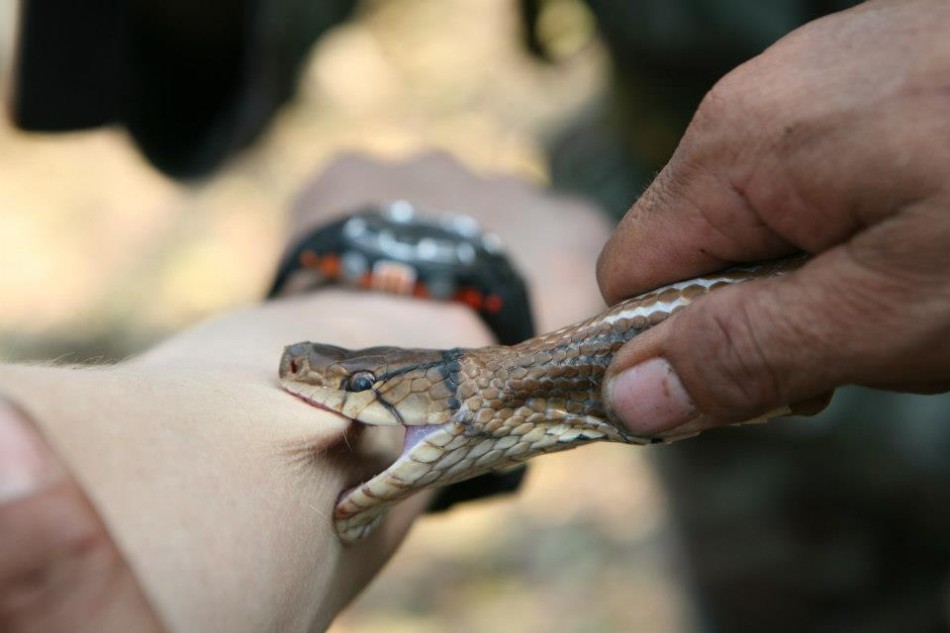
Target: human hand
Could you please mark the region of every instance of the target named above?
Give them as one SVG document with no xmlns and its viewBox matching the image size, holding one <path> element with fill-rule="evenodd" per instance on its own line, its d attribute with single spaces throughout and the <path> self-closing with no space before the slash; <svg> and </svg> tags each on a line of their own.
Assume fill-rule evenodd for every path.
<svg viewBox="0 0 950 633">
<path fill-rule="evenodd" d="M 387 466 L 399 453 L 403 439 L 392 434 L 360 433 L 347 421 L 305 405 L 278 389 L 275 373 L 282 348 L 289 341 L 323 337 L 355 346 L 383 343 L 384 338 L 408 345 L 482 345 L 489 342 L 478 319 L 463 307 L 329 291 L 232 312 L 178 334 L 139 357 L 111 367 L 85 368 L 0 365 L 0 391 L 30 416 L 85 491 L 163 622 L 172 630 L 285 631 L 321 629 L 368 582 L 390 556 L 427 500 L 423 495 L 398 506 L 380 529 L 358 548 L 341 546 L 329 520 L 339 493 Z M 23 530 L 39 541 L 24 565 L 57 567 L 58 562 L 35 558 L 85 526 L 72 521 L 90 517 L 75 512 L 57 517 L 44 535 L 41 515 L 25 518 Z M 127 586 L 112 579 L 113 565 L 106 560 L 63 577 L 62 591 L 48 597 L 47 605 L 71 597 L 74 586 L 103 587 L 98 604 L 124 603 L 113 593 Z M 78 622 L 91 618 L 98 614 L 72 611 Z M 0 572 L 17 560 L 0 559 Z M 51 553 L 68 564 L 67 551 Z M 43 612 L 32 610 L 24 615 L 38 619 Z M 44 621 L 33 619 L 23 625 L 38 627 Z"/>
<path fill-rule="evenodd" d="M 815 255 L 801 270 L 780 278 L 720 290 L 632 341 L 613 361 L 606 390 L 624 424 L 637 433 L 675 435 L 754 418 L 791 402 L 793 413 L 811 413 L 823 408 L 835 387 L 846 384 L 933 393 L 950 388 L 950 117 L 950 4 L 940 0 L 905 2 L 871 2 L 802 27 L 720 81 L 703 101 L 672 159 L 628 213 L 604 249 L 597 268 L 603 296 L 610 302 L 671 282 L 724 268 L 730 264 L 779 257 L 800 250 Z"/>
<path fill-rule="evenodd" d="M 0 630 L 10 633 L 51 633 L 66 631 L 108 633 L 134 630 L 145 633 L 164 630 L 130 568 L 81 488 L 24 414 L 0 398 Z"/>
</svg>

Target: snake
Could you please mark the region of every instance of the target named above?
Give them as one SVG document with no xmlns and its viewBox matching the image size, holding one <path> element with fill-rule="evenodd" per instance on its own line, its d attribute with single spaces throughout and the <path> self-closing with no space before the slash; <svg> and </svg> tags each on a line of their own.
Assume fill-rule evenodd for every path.
<svg viewBox="0 0 950 633">
<path fill-rule="evenodd" d="M 719 288 L 785 274 L 801 265 L 801 257 L 730 268 L 726 271 L 677 282 L 617 303 L 597 316 L 511 346 L 495 345 L 477 348 L 418 349 L 384 346 L 352 350 L 325 343 L 301 342 L 285 347 L 279 366 L 280 387 L 305 402 L 362 424 L 406 427 L 402 454 L 387 469 L 340 495 L 333 513 L 334 528 L 342 543 L 354 543 L 370 535 L 392 505 L 426 488 L 451 484 L 492 471 L 513 467 L 534 457 L 600 441 L 634 444 L 668 443 L 682 436 L 645 437 L 630 433 L 619 423 L 602 395 L 603 381 L 614 354 L 634 337 Z"/>
</svg>

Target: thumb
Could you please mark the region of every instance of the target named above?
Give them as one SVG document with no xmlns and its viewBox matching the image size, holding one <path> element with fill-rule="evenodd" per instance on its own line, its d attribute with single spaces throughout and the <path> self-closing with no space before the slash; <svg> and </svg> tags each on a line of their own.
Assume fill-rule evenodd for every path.
<svg viewBox="0 0 950 633">
<path fill-rule="evenodd" d="M 163 630 L 135 578 L 89 501 L 24 414 L 0 399 L 0 630 L 12 632 L 95 631 L 158 631 Z"/>
<path fill-rule="evenodd" d="M 632 432 L 643 436 L 673 439 L 716 426 L 787 413 L 812 413 L 821 409 L 836 386 L 845 384 L 892 385 L 898 375 L 905 386 L 932 384 L 942 359 L 947 358 L 947 342 L 942 340 L 944 310 L 928 310 L 927 300 L 914 284 L 905 284 L 855 260 L 852 249 L 839 246 L 816 257 L 797 270 L 782 276 L 722 288 L 701 299 L 633 340 L 616 354 L 605 381 L 605 398 L 615 420 Z M 908 305 L 918 317 L 916 323 L 907 323 Z M 927 322 L 929 312 L 934 314 L 932 325 Z"/>
</svg>

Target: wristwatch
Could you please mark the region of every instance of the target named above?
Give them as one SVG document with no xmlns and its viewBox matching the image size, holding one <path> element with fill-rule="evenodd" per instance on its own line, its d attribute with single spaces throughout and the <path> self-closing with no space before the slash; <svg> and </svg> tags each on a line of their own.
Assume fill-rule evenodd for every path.
<svg viewBox="0 0 950 633">
<path fill-rule="evenodd" d="M 500 343 L 510 345 L 534 336 L 534 327 L 525 283 L 504 254 L 500 240 L 496 235 L 483 232 L 473 217 L 457 214 L 424 215 L 407 201 L 396 201 L 380 209 L 366 209 L 316 229 L 293 247 L 283 259 L 268 297 L 287 293 L 294 294 L 325 285 L 339 285 L 433 299 L 456 301 L 468 305 L 481 317 Z"/>
<path fill-rule="evenodd" d="M 534 336 L 535 332 L 525 283 L 504 254 L 500 238 L 492 234 L 483 232 L 474 218 L 458 213 L 424 214 L 407 201 L 396 201 L 379 208 L 367 208 L 316 229 L 293 246 L 284 257 L 267 296 L 273 298 L 288 294 L 298 294 L 326 286 L 343 286 L 431 299 L 461 302 L 475 310 L 501 344 L 512 345 Z M 444 511 L 457 503 L 514 491 L 519 487 L 525 472 L 525 464 L 513 469 L 489 473 L 439 489 L 427 512 Z"/>
</svg>

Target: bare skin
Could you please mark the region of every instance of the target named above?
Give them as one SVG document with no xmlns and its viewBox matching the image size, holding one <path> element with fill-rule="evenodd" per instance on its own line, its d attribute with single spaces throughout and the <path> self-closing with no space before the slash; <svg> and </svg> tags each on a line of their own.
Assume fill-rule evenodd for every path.
<svg viewBox="0 0 950 633">
<path fill-rule="evenodd" d="M 0 365 L 0 393 L 12 404 L 0 410 L 0 629 L 13 632 L 166 630 L 321 631 L 382 567 L 428 500 L 423 494 L 395 508 L 378 531 L 357 547 L 342 546 L 332 529 L 331 514 L 341 491 L 382 470 L 401 451 L 402 437 L 359 433 L 344 419 L 291 398 L 277 386 L 277 360 L 287 342 L 312 338 L 360 348 L 383 343 L 423 347 L 481 346 L 491 343 L 490 335 L 476 315 L 463 306 L 332 289 L 236 311 L 188 329 L 128 362 L 97 368 Z M 573 301 L 540 301 L 537 318 L 546 328 L 595 312 L 602 304 L 590 283 L 594 258 L 608 231 L 591 207 L 552 196 L 514 179 L 478 177 L 443 155 L 430 155 L 395 166 L 351 156 L 328 168 L 298 205 L 298 227 L 316 224 L 342 209 L 403 196 L 428 206 L 472 213 L 505 238 L 537 294 L 570 296 Z M 558 217 L 559 225 L 541 246 L 522 227 Z"/>
<path fill-rule="evenodd" d="M 813 254 L 813 259 L 794 275 L 716 293 L 630 343 L 613 362 L 609 394 L 631 432 L 698 430 L 753 417 L 791 402 L 803 413 L 819 410 L 836 387 L 847 384 L 930 393 L 950 389 L 950 107 L 950 5 L 940 0 L 875 1 L 803 26 L 721 80 L 705 98 L 671 161 L 626 215 L 600 256 L 597 277 L 609 303 L 661 284 L 719 269 L 732 263 L 780 257 L 799 250 Z"/>
<path fill-rule="evenodd" d="M 355 310 L 368 315 L 386 314 L 390 337 L 422 343 L 417 319 L 438 320 L 444 327 L 433 336 L 446 345 L 460 337 L 478 345 L 490 340 L 475 318 L 461 309 L 328 291 L 317 295 L 233 313 L 185 332 L 131 362 L 100 369 L 0 366 L 0 390 L 31 416 L 88 495 L 169 630 L 319 630 L 367 582 L 391 554 L 425 501 L 402 507 L 368 548 L 342 548 L 330 528 L 329 515 L 341 490 L 356 483 L 398 453 L 401 438 L 375 439 L 372 445 L 346 437 L 348 422 L 309 408 L 276 389 L 274 360 L 288 333 L 373 340 L 374 318 L 352 319 L 344 329 L 338 319 L 318 317 Z M 79 592 L 86 583 L 123 568 L 116 559 L 107 570 L 74 556 L 47 559 L 48 570 L 79 569 L 60 591 L 41 594 L 54 607 L 68 592 Z M 71 507 L 66 519 L 52 516 L 51 534 L 74 528 L 80 510 Z M 34 506 L 55 504 L 54 491 L 43 486 L 32 500 Z M 33 613 L 49 612 L 51 605 L 37 605 Z M 23 614 L 11 612 L 9 622 L 18 622 Z M 130 630 L 127 623 L 111 630 Z M 134 579 L 126 573 L 123 586 Z"/>
</svg>

